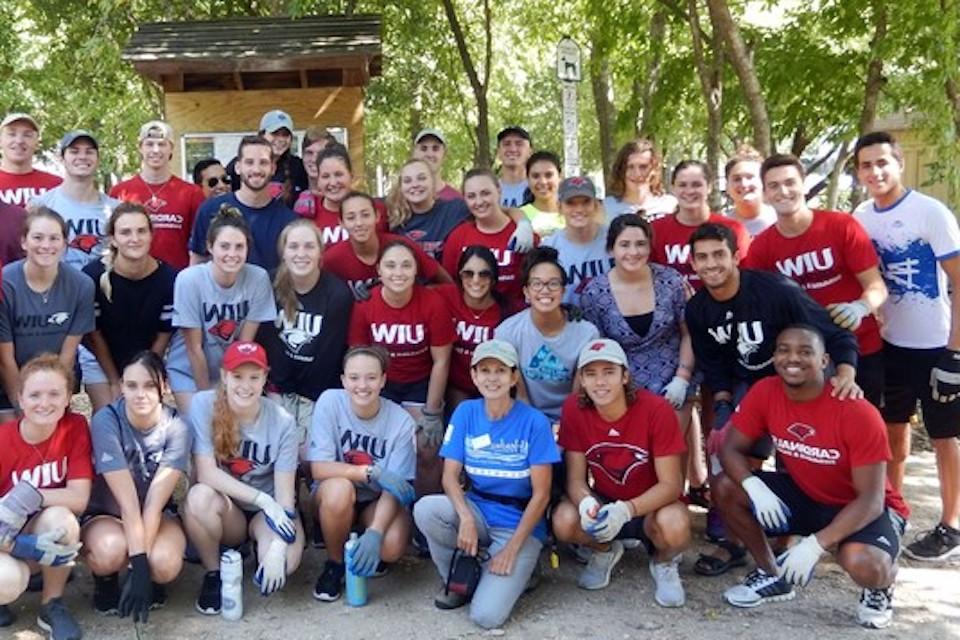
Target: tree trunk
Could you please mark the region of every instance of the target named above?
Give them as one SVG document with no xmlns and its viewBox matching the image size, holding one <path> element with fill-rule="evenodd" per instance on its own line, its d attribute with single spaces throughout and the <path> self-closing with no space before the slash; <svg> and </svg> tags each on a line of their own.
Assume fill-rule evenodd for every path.
<svg viewBox="0 0 960 640">
<path fill-rule="evenodd" d="M 666 15 L 663 10 L 659 10 L 652 16 L 648 36 L 648 41 L 651 47 L 651 57 L 647 65 L 643 79 L 636 77 L 634 81 L 633 90 L 634 96 L 639 96 L 640 109 L 635 122 L 635 132 L 638 137 L 645 137 L 652 138 L 650 120 L 654 110 L 653 102 L 662 70 L 664 43 L 666 31 Z"/>
<path fill-rule="evenodd" d="M 768 155 L 773 151 L 770 122 L 762 90 L 749 52 L 735 23 L 726 0 L 707 0 L 714 32 L 719 32 L 724 42 L 732 65 L 738 77 L 746 102 L 754 134 L 754 145 L 763 155 Z"/>
<path fill-rule="evenodd" d="M 614 106 L 611 100 L 611 82 L 608 58 L 598 44 L 594 42 L 589 68 L 590 77 L 598 126 L 601 164 L 605 182 L 613 161 L 614 149 Z"/>
<path fill-rule="evenodd" d="M 707 136 L 705 141 L 707 164 L 714 175 L 710 198 L 710 208 L 718 211 L 722 205 L 718 174 L 720 151 L 720 138 L 722 131 L 722 72 L 724 64 L 724 56 L 721 35 L 715 27 L 710 40 L 711 52 L 711 61 L 707 61 L 703 42 L 697 0 L 688 0 L 688 17 L 691 29 L 694 59 L 706 108 L 708 120 Z"/>
<path fill-rule="evenodd" d="M 948 78 L 945 83 L 945 88 L 951 108 L 952 116 L 954 127 L 954 138 L 960 141 L 960 88 L 953 78 Z"/>
<path fill-rule="evenodd" d="M 835 163 L 829 175 L 829 179 L 826 196 L 826 208 L 830 210 L 836 210 L 838 206 L 839 196 L 839 187 L 840 179 L 844 172 L 850 153 L 850 140 L 845 140 L 841 146 Z"/>
<path fill-rule="evenodd" d="M 870 59 L 868 63 L 865 84 L 863 106 L 858 126 L 858 131 L 861 135 L 870 131 L 876 118 L 876 112 L 881 90 L 885 82 L 883 75 L 883 60 L 879 50 L 886 36 L 887 28 L 887 11 L 885 0 L 877 0 L 873 3 L 873 21 L 874 33 L 870 45 Z"/>
</svg>

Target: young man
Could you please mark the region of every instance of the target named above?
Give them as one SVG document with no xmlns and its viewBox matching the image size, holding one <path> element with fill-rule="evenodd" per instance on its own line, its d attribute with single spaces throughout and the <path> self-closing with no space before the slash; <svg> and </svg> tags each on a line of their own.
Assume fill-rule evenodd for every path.
<svg viewBox="0 0 960 640">
<path fill-rule="evenodd" d="M 743 262 L 745 268 L 779 272 L 798 283 L 813 299 L 828 310 L 835 323 L 854 332 L 859 346 L 858 383 L 871 403 L 880 408 L 883 391 L 883 373 L 882 342 L 877 321 L 874 314 L 887 297 L 887 291 L 879 271 L 877 255 L 863 227 L 849 215 L 834 211 L 811 210 L 806 204 L 804 185 L 805 171 L 795 156 L 776 154 L 764 161 L 760 170 L 764 197 L 776 212 L 776 223 L 754 239 L 748 256 Z"/>
<path fill-rule="evenodd" d="M 118 201 L 98 189 L 96 180 L 99 163 L 99 144 L 95 137 L 87 130 L 73 130 L 64 135 L 59 144 L 59 150 L 66 176 L 62 184 L 32 199 L 29 206 L 46 206 L 60 214 L 68 225 L 68 247 L 63 261 L 79 270 L 89 262 L 103 255 L 105 225 Z"/>
<path fill-rule="evenodd" d="M 579 354 L 578 373 L 582 391 L 569 396 L 562 409 L 559 438 L 566 465 L 566 496 L 551 516 L 557 540 L 589 546 L 594 551 L 577 584 L 583 589 L 600 589 L 608 586 L 612 571 L 624 552 L 623 539 L 642 540 L 650 556 L 650 570 L 656 584 L 655 601 L 663 607 L 682 607 L 686 599 L 678 571 L 681 554 L 690 542 L 690 522 L 687 508 L 677 499 L 684 491 L 682 455 L 687 449 L 674 410 L 662 397 L 635 387 L 630 378 L 626 355 L 619 343 L 605 338 L 592 341 Z M 595 480 L 591 489 L 588 476 Z"/>
<path fill-rule="evenodd" d="M 257 136 L 245 136 L 239 146 L 236 167 L 239 174 L 240 187 L 237 191 L 208 200 L 202 204 L 197 214 L 190 240 L 191 265 L 204 262 L 208 256 L 206 235 L 210 222 L 223 205 L 233 206 L 241 211 L 246 221 L 254 242 L 248 249 L 247 262 L 263 267 L 269 271 L 277 267 L 279 263 L 277 244 L 280 233 L 287 224 L 297 218 L 296 214 L 271 195 L 269 185 L 275 170 L 271 144 L 264 138 Z"/>
<path fill-rule="evenodd" d="M 742 225 L 751 236 L 756 237 L 776 221 L 776 212 L 763 201 L 763 186 L 760 173 L 761 165 L 764 159 L 762 155 L 749 145 L 741 145 L 725 165 L 726 191 L 733 203 L 731 217 Z"/>
<path fill-rule="evenodd" d="M 138 138 L 138 148 L 141 158 L 140 173 L 115 185 L 110 192 L 111 196 L 120 200 L 142 204 L 149 214 L 153 228 L 152 255 L 179 271 L 189 265 L 189 256 L 187 247 L 197 210 L 205 197 L 200 188 L 173 175 L 170 166 L 174 148 L 173 131 L 167 123 L 160 121 L 149 121 L 141 127 Z"/>
<path fill-rule="evenodd" d="M 230 178 L 220 161 L 214 158 L 208 158 L 199 161 L 195 164 L 192 172 L 193 183 L 202 188 L 204 200 L 228 193 L 232 190 Z"/>
<path fill-rule="evenodd" d="M 62 181 L 60 177 L 34 168 L 33 162 L 40 138 L 39 126 L 33 117 L 25 113 L 10 113 L 5 116 L 0 124 L 0 203 L 10 205 L 25 207 L 30 200 L 59 185 Z"/>
<path fill-rule="evenodd" d="M 881 309 L 884 359 L 886 364 L 883 416 L 887 423 L 893 458 L 888 470 L 893 485 L 900 489 L 910 448 L 910 429 L 908 423 L 919 399 L 922 408 L 924 425 L 933 443 L 938 470 L 942 510 L 940 522 L 904 549 L 911 558 L 934 561 L 960 555 L 960 451 L 957 440 L 960 430 L 960 231 L 952 213 L 941 202 L 905 187 L 902 181 L 903 155 L 895 140 L 888 133 L 876 132 L 860 137 L 855 146 L 854 156 L 859 181 L 865 185 L 871 198 L 857 209 L 853 216 L 864 226 L 877 251 L 890 295 Z"/>
<path fill-rule="evenodd" d="M 412 158 L 425 161 L 430 167 L 434 176 L 436 199 L 441 200 L 463 199 L 461 193 L 454 187 L 443 180 L 443 164 L 446 152 L 446 141 L 439 129 L 427 128 L 422 130 L 416 135 L 412 152 Z"/>
<path fill-rule="evenodd" d="M 712 482 L 712 491 L 728 529 L 744 542 L 758 566 L 742 583 L 725 591 L 724 600 L 737 607 L 754 607 L 766 602 L 793 599 L 793 585 L 806 585 L 811 579 L 817 562 L 826 549 L 835 547 L 836 561 L 862 589 L 857 614 L 858 623 L 869 628 L 885 628 L 892 620 L 892 594 L 901 537 L 909 511 L 900 495 L 886 479 L 886 463 L 890 457 L 886 431 L 877 409 L 862 399 L 839 400 L 826 384 L 825 372 L 829 364 L 821 334 L 813 327 L 797 325 L 785 328 L 777 337 L 773 364 L 778 376 L 763 379 L 750 389 L 732 418 L 732 426 L 721 452 L 723 473 Z M 760 437 L 771 436 L 783 468 L 777 472 L 752 471 L 748 456 L 751 449 Z M 765 535 L 804 535 L 800 541 L 775 558 Z"/>
<path fill-rule="evenodd" d="M 283 110 L 272 110 L 262 116 L 257 134 L 267 141 L 272 151 L 274 166 L 274 171 L 269 182 L 269 190 L 271 197 L 279 198 L 288 207 L 292 207 L 300 192 L 309 188 L 309 180 L 302 160 L 291 152 L 294 127 L 291 117 Z M 240 187 L 238 163 L 239 158 L 235 158 L 227 165 L 227 172 L 231 177 L 234 191 Z"/>
<path fill-rule="evenodd" d="M 502 207 L 520 207 L 524 202 L 524 195 L 528 188 L 528 183 L 526 175 L 526 163 L 532 152 L 530 135 L 524 128 L 517 126 L 508 126 L 500 131 L 497 135 L 497 157 L 501 164 L 500 173 L 501 203 Z"/>
</svg>

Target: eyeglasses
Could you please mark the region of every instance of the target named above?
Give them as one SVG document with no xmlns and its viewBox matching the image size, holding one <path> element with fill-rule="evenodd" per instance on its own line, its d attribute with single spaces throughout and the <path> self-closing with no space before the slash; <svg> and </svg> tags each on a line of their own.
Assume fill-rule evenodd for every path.
<svg viewBox="0 0 960 640">
<path fill-rule="evenodd" d="M 492 270 L 482 270 L 476 271 L 468 269 L 462 269 L 459 273 L 461 279 L 466 280 L 471 280 L 476 277 L 482 280 L 491 280 L 493 276 Z"/>
<path fill-rule="evenodd" d="M 231 181 L 228 175 L 225 174 L 218 177 L 211 177 L 206 180 L 206 184 L 208 188 L 212 188 L 216 187 L 219 182 L 225 185 L 230 185 Z"/>
<path fill-rule="evenodd" d="M 564 285 L 562 280 L 558 278 L 546 280 L 547 281 L 536 279 L 530 280 L 527 285 L 532 291 L 539 292 L 545 288 L 549 291 L 555 292 L 562 289 Z"/>
</svg>

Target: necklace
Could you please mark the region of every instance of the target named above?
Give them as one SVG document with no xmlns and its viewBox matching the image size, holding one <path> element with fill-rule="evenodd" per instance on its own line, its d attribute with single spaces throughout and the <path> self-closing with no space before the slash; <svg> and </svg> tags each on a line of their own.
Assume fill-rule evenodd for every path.
<svg viewBox="0 0 960 640">
<path fill-rule="evenodd" d="M 141 178 L 142 181 L 152 196 L 144 203 L 145 208 L 153 212 L 159 211 L 167 202 L 159 197 L 170 182 L 169 179 L 161 184 L 158 189 L 154 190 L 151 186 L 151 184 Z"/>
<path fill-rule="evenodd" d="M 48 462 L 46 453 L 40 451 L 36 444 L 27 440 L 23 432 L 24 430 L 24 425 L 22 419 L 19 425 L 19 431 L 21 439 L 32 448 L 43 465 Z M 49 435 L 40 443 L 44 445 L 45 452 L 49 447 L 49 443 L 50 437 Z"/>
</svg>

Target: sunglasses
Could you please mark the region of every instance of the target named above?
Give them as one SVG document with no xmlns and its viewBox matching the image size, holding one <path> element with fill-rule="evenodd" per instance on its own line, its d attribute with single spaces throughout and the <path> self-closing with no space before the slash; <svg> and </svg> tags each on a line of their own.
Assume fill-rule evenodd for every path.
<svg viewBox="0 0 960 640">
<path fill-rule="evenodd" d="M 217 177 L 211 177 L 206 180 L 206 184 L 208 188 L 212 188 L 216 187 L 219 182 L 225 185 L 230 185 L 231 181 L 228 175 L 224 174 L 224 175 Z"/>
<path fill-rule="evenodd" d="M 484 270 L 477 271 L 466 269 L 464 269 L 459 272 L 461 279 L 466 280 L 471 280 L 476 277 L 485 280 L 491 280 L 493 275 L 492 271 L 484 269 Z"/>
</svg>

